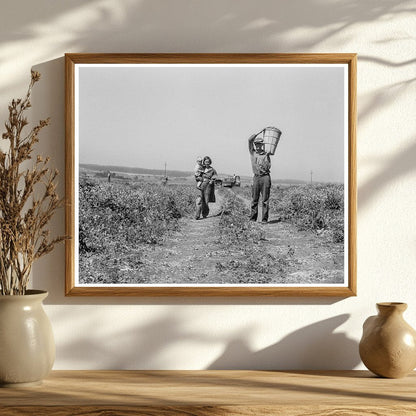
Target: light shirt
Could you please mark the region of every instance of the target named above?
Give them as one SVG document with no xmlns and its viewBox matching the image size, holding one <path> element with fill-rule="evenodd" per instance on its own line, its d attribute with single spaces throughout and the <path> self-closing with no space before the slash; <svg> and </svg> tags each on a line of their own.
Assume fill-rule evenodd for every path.
<svg viewBox="0 0 416 416">
<path fill-rule="evenodd" d="M 260 176 L 265 175 L 270 173 L 271 163 L 269 154 L 265 152 L 260 153 L 256 153 L 255 151 L 251 152 L 250 151 L 250 156 L 251 160 L 252 168 L 254 175 Z"/>
</svg>

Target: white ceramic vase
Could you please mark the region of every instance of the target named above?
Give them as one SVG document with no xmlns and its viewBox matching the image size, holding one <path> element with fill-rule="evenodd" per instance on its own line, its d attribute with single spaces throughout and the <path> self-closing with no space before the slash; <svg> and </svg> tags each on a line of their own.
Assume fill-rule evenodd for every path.
<svg viewBox="0 0 416 416">
<path fill-rule="evenodd" d="M 48 374 L 52 368 L 55 358 L 55 346 L 51 323 L 44 310 L 42 302 L 47 296 L 48 292 L 37 290 L 28 290 L 25 295 L 12 295 L 0 296 L 0 383 L 1 387 L 27 386 L 39 384 Z"/>
</svg>

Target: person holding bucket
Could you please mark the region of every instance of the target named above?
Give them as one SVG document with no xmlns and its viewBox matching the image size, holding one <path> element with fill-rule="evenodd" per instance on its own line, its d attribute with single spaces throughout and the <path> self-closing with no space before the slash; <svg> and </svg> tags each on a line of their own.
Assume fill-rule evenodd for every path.
<svg viewBox="0 0 416 416">
<path fill-rule="evenodd" d="M 248 142 L 249 150 L 253 173 L 252 198 L 250 220 L 253 221 L 257 221 L 258 215 L 258 207 L 260 196 L 262 197 L 262 214 L 261 223 L 268 223 L 269 211 L 269 202 L 271 186 L 271 179 L 270 174 L 271 164 L 270 155 L 274 154 L 278 142 L 281 134 L 280 130 L 271 127 L 263 130 L 260 133 L 254 134 L 249 138 Z M 272 139 L 267 141 L 265 144 L 265 137 Z M 267 145 L 267 152 L 265 149 L 265 145 Z M 264 136 L 259 136 L 262 132 Z"/>
</svg>

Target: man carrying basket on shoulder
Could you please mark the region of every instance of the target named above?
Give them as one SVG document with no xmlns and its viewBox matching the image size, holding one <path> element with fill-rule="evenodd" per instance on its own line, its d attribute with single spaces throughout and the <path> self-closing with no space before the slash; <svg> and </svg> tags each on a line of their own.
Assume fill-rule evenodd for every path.
<svg viewBox="0 0 416 416">
<path fill-rule="evenodd" d="M 257 221 L 258 213 L 258 206 L 260 195 L 262 196 L 262 223 L 267 223 L 269 214 L 269 203 L 271 184 L 270 170 L 271 166 L 270 153 L 265 151 L 264 140 L 256 134 L 253 134 L 248 140 L 249 151 L 254 177 L 253 175 L 252 196 L 250 221 Z"/>
</svg>

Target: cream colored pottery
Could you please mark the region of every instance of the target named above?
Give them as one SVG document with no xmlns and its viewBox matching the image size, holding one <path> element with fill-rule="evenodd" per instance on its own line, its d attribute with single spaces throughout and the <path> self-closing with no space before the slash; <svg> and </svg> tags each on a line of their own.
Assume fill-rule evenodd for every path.
<svg viewBox="0 0 416 416">
<path fill-rule="evenodd" d="M 40 384 L 42 379 L 46 377 L 52 368 L 55 357 L 55 346 L 51 324 L 43 308 L 42 301 L 47 297 L 48 293 L 44 291 L 28 290 L 25 295 L 0 296 L 0 387 L 10 387 Z"/>
<path fill-rule="evenodd" d="M 363 328 L 363 335 L 359 345 L 359 350 L 360 356 L 363 362 L 368 369 L 377 375 L 390 378 L 400 378 L 405 376 L 411 372 L 416 366 L 416 332 L 403 318 L 403 313 L 407 308 L 407 304 L 403 303 L 377 303 L 378 315 L 369 317 L 364 323 Z"/>
</svg>

